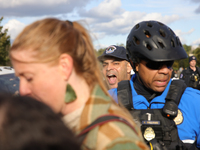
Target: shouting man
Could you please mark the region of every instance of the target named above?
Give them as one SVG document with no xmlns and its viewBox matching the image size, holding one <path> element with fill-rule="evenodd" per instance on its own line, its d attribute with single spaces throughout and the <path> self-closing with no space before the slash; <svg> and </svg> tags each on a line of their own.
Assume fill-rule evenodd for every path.
<svg viewBox="0 0 200 150">
<path fill-rule="evenodd" d="M 124 47 L 120 46 L 111 45 L 104 51 L 102 55 L 97 58 L 102 62 L 103 68 L 103 73 L 111 89 L 112 88 L 117 88 L 119 82 L 123 80 L 130 80 L 131 72 L 132 69 L 130 64 L 128 61 L 126 54 L 126 50 Z"/>
</svg>

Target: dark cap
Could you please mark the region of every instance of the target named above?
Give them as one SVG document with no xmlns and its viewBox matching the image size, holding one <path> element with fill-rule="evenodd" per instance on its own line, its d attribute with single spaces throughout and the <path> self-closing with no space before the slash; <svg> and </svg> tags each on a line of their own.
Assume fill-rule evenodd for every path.
<svg viewBox="0 0 200 150">
<path fill-rule="evenodd" d="M 102 58 L 109 57 L 113 57 L 118 58 L 123 60 L 127 60 L 128 61 L 126 54 L 126 49 L 122 46 L 110 45 L 112 46 L 110 46 L 104 51 L 102 55 L 97 58 L 101 61 L 104 59 Z"/>
<path fill-rule="evenodd" d="M 193 60 L 197 61 L 196 60 L 196 57 L 194 56 L 190 56 L 189 58 L 189 62 Z"/>
</svg>

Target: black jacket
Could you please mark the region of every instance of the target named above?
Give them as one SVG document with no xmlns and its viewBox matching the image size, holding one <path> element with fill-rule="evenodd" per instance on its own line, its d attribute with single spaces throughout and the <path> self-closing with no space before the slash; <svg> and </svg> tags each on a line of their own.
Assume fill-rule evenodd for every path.
<svg viewBox="0 0 200 150">
<path fill-rule="evenodd" d="M 180 75 L 180 79 L 184 80 L 185 82 L 188 87 L 192 87 L 196 89 L 199 89 L 200 91 L 200 68 L 198 67 L 196 67 L 196 71 L 194 71 L 189 67 L 186 68 L 182 71 Z"/>
</svg>

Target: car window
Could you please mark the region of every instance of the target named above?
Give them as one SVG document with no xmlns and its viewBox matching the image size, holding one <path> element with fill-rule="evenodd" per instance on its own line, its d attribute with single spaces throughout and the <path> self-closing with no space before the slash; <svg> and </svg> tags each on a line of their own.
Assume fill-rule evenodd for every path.
<svg viewBox="0 0 200 150">
<path fill-rule="evenodd" d="M 20 94 L 19 93 L 19 78 L 15 76 L 15 74 L 14 73 L 10 74 L 0 75 L 0 93 L 10 93 L 16 95 Z"/>
</svg>

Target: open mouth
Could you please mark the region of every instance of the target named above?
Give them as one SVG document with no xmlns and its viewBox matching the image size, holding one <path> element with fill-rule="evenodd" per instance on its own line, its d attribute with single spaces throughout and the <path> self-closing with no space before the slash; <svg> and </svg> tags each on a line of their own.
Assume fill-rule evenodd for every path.
<svg viewBox="0 0 200 150">
<path fill-rule="evenodd" d="M 117 78 L 116 75 L 112 74 L 108 75 L 107 74 L 107 78 L 110 85 L 115 84 L 117 82 Z"/>
<path fill-rule="evenodd" d="M 158 86 L 165 86 L 167 84 L 167 80 L 157 80 L 156 82 Z"/>
</svg>

